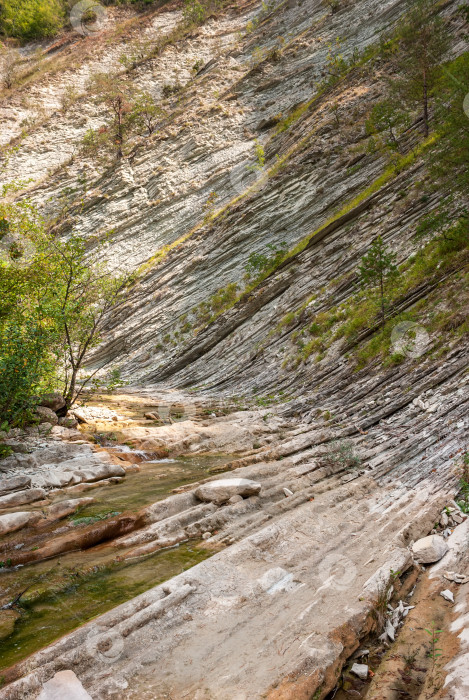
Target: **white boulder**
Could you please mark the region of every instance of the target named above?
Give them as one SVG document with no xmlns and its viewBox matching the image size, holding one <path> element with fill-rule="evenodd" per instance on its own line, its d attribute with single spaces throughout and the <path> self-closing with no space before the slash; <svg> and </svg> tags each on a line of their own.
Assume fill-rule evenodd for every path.
<svg viewBox="0 0 469 700">
<path fill-rule="evenodd" d="M 427 564 L 437 562 L 445 555 L 449 548 L 443 537 L 439 535 L 430 535 L 416 541 L 412 546 L 412 552 L 419 563 Z"/>
<path fill-rule="evenodd" d="M 245 497 L 256 495 L 261 491 L 261 484 L 248 479 L 238 478 L 216 480 L 203 484 L 195 490 L 196 497 L 203 501 L 212 502 L 218 505 L 225 503 L 232 497 L 237 495 Z"/>
<path fill-rule="evenodd" d="M 0 535 L 2 535 L 19 530 L 29 525 L 34 524 L 41 518 L 40 514 L 32 512 L 18 512 L 9 514 L 0 515 Z"/>
<path fill-rule="evenodd" d="M 73 671 L 69 670 L 65 670 L 56 673 L 53 678 L 45 683 L 37 700 L 93 700 L 85 689 Z"/>
<path fill-rule="evenodd" d="M 361 679 L 365 681 L 368 677 L 368 665 L 364 664 L 362 664 L 354 663 L 351 669 L 352 674 L 353 673 Z"/>
</svg>

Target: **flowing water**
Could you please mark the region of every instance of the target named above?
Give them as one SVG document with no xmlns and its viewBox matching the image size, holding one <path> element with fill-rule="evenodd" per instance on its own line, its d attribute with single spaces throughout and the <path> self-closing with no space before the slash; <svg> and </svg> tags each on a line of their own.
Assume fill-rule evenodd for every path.
<svg viewBox="0 0 469 700">
<path fill-rule="evenodd" d="M 28 588 L 20 600 L 20 617 L 16 622 L 13 634 L 0 642 L 0 670 L 5 669 L 89 620 L 195 565 L 213 553 L 201 547 L 199 543 L 192 541 L 136 559 L 119 561 L 119 549 L 104 543 L 83 551 L 70 552 L 55 558 L 13 569 L 0 568 L 0 591 L 2 600 L 13 600 L 21 591 Z M 219 470 L 229 459 L 225 456 L 196 456 L 196 457 L 161 460 L 138 464 L 140 471 L 128 474 L 122 482 L 96 488 L 84 494 L 94 497 L 94 502 L 69 518 L 54 525 L 50 535 L 70 526 L 80 528 L 110 513 L 134 511 L 166 497 L 174 488 L 208 477 L 211 469 Z M 56 500 L 70 497 L 65 493 Z"/>
</svg>

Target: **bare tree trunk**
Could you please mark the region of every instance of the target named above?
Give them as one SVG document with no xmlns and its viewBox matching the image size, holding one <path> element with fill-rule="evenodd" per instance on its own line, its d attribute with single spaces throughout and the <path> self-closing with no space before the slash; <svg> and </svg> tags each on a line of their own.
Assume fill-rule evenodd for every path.
<svg viewBox="0 0 469 700">
<path fill-rule="evenodd" d="M 74 367 L 71 374 L 70 383 L 65 398 L 67 409 L 69 409 L 73 404 L 77 378 L 78 368 Z"/>
<path fill-rule="evenodd" d="M 381 303 L 381 310 L 382 322 L 382 326 L 384 326 L 385 322 L 385 317 L 384 296 L 384 286 L 383 275 L 381 272 L 380 279 L 380 283 Z"/>
<path fill-rule="evenodd" d="M 428 98 L 428 88 L 427 75 L 426 68 L 424 68 L 423 73 L 423 109 L 424 131 L 424 135 L 426 139 L 429 135 L 429 121 Z"/>
</svg>

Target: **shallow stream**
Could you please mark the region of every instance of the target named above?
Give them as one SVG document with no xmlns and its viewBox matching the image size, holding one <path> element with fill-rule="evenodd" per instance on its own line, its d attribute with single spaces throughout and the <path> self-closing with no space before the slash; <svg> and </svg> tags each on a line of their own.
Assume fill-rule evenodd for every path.
<svg viewBox="0 0 469 700">
<path fill-rule="evenodd" d="M 214 553 L 201 547 L 200 543 L 192 541 L 136 559 L 118 561 L 120 549 L 104 543 L 83 551 L 78 550 L 44 561 L 12 569 L 0 568 L 0 591 L 3 599 L 13 600 L 22 590 L 27 589 L 20 600 L 20 617 L 16 622 L 13 634 L 0 642 L 0 672 L 15 663 L 93 618 L 193 566 Z M 227 456 L 196 456 L 188 458 L 169 459 L 140 463 L 138 472 L 128 474 L 122 482 L 95 488 L 83 495 L 94 497 L 94 502 L 68 518 L 57 523 L 51 529 L 51 535 L 65 528 L 85 526 L 94 520 L 104 518 L 108 514 L 136 510 L 169 496 L 174 488 L 208 477 L 211 469 L 221 468 L 229 461 Z M 65 491 L 54 502 L 71 497 Z"/>
</svg>

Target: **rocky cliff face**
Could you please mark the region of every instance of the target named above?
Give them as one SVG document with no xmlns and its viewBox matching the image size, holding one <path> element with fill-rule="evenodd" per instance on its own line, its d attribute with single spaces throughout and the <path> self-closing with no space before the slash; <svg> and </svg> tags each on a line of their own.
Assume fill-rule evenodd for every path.
<svg viewBox="0 0 469 700">
<path fill-rule="evenodd" d="M 58 229 L 65 235 L 72 226 L 86 237 L 109 235 L 108 257 L 117 266 L 139 268 L 139 279 L 109 323 L 107 338 L 95 360 L 112 357 L 132 382 L 158 381 L 171 377 L 172 384 L 220 386 L 242 394 L 256 385 L 261 391 L 314 384 L 322 368 L 341 353 L 332 349 L 317 367 L 311 360 L 295 371 L 281 369 L 291 353 L 291 336 L 318 313 L 347 300 L 355 290 L 354 274 L 361 256 L 378 232 L 397 251 L 400 263 L 408 257 L 416 222 L 436 205 L 438 193 L 422 198 L 423 163 L 419 158 L 366 196 L 366 191 L 387 168 L 381 154 L 367 154 L 364 121 L 374 100 L 382 94 L 387 65 L 373 51 L 404 10 L 405 2 L 346 2 L 333 13 L 324 3 L 307 2 L 265 6 L 238 3 L 188 36 L 178 39 L 147 60 L 143 57 L 177 27 L 182 14 L 171 6 L 108 29 L 109 34 L 74 41 L 42 63 L 40 71 L 3 103 L 4 139 L 19 137 L 19 147 L 9 160 L 8 178 L 32 176 L 31 195 L 49 216 L 56 216 Z M 86 79 L 97 70 L 124 70 L 118 61 L 125 55 L 139 65 L 126 71 L 129 80 L 163 100 L 168 115 L 153 136 L 138 141 L 129 158 L 106 170 L 78 155 L 78 142 L 87 129 L 103 122 L 101 110 L 86 94 Z M 233 306 L 246 284 L 244 277 L 249 256 L 283 244 L 290 250 L 311 237 L 307 245 Z M 328 88 L 324 80 L 337 70 L 336 60 L 352 60 L 352 66 L 335 86 Z M 301 320 L 272 333 L 286 315 L 306 305 Z M 64 112 L 59 110 L 71 88 L 82 95 Z M 408 153 L 415 142 L 416 123 L 403 138 L 403 149 Z M 184 86 L 176 96 L 163 99 L 163 87 L 177 83 Z M 454 53 L 460 52 L 459 21 L 454 19 Z M 38 121 L 20 136 L 22 119 Z M 451 17 L 458 3 L 445 4 L 444 14 Z M 256 143 L 265 149 L 261 162 L 255 157 Z M 203 208 L 214 192 L 213 207 Z"/>
<path fill-rule="evenodd" d="M 174 582 L 100 619 L 98 630 L 116 629 L 125 639 L 140 627 L 111 681 L 106 664 L 94 661 L 84 628 L 20 667 L 2 698 L 30 697 L 56 671 L 75 664 L 98 697 L 163 697 L 170 686 L 176 697 L 253 698 L 325 697 L 335 684 L 335 673 L 368 630 L 368 603 L 362 603 L 364 589 L 377 593 L 385 571 L 409 568 L 408 544 L 429 532 L 436 517 L 458 488 L 455 461 L 466 441 L 468 396 L 467 258 L 411 278 L 416 227 L 445 194 L 428 186 L 427 159 L 418 116 L 400 137 L 400 154 L 391 162 L 381 149 L 372 149 L 364 125 L 372 105 L 384 94 L 393 68 L 379 47 L 407 7 L 403 0 L 345 0 L 339 4 L 307 0 L 266 5 L 256 2 L 234 3 L 189 34 L 180 31 L 181 8 L 170 2 L 143 15 L 109 13 L 105 32 L 82 39 L 71 36 L 37 64 L 23 87 L 16 88 L 1 104 L 4 143 L 18 143 L 8 162 L 7 178 L 32 177 L 28 192 L 64 237 L 73 229 L 90 239 L 107 237 L 107 256 L 113 266 L 137 271 L 135 283 L 107 321 L 106 335 L 91 361 L 94 367 L 111 358 L 139 393 L 158 401 L 162 387 L 179 388 L 178 401 L 189 406 L 194 394 L 257 403 L 256 413 L 215 420 L 212 427 L 134 427 L 121 437 L 148 451 L 177 443 L 178 450 L 219 449 L 238 440 L 246 460 L 232 465 L 236 476 L 262 483 L 261 497 L 224 507 L 197 523 L 191 536 L 213 531 L 212 546 L 233 545 Z M 128 81 L 151 92 L 166 111 L 154 134 L 135 141 L 127 158 L 109 167 L 81 155 L 77 144 L 89 128 L 103 124 L 103 113 L 86 92 L 87 78 L 98 70 L 122 71 Z M 382 329 L 378 319 L 365 320 L 356 277 L 360 260 L 379 233 L 404 267 L 402 287 L 393 301 L 393 320 Z M 342 588 L 307 587 L 326 556 L 343 557 L 361 573 L 348 590 L 354 601 L 344 609 Z M 448 0 L 437 8 L 451 26 L 453 57 L 465 50 L 457 0 Z M 161 661 L 169 673 L 153 687 L 147 686 Z M 140 612 L 147 606 L 166 621 L 160 627 Z M 252 272 L 253 256 L 266 256 L 272 264 Z M 153 543 L 152 532 L 135 535 L 135 543 Z M 265 626 L 277 620 L 271 639 L 264 639 Z M 311 609 L 320 602 L 331 613 L 325 616 Z M 234 656 L 237 672 L 222 660 Z M 270 594 L 291 594 L 288 603 Z M 188 657 L 198 663 L 182 672 Z M 71 88 L 80 93 L 66 105 Z M 217 431 L 232 442 L 216 441 Z M 148 651 L 156 639 L 159 654 Z M 232 640 L 234 626 L 243 633 Z"/>
</svg>

